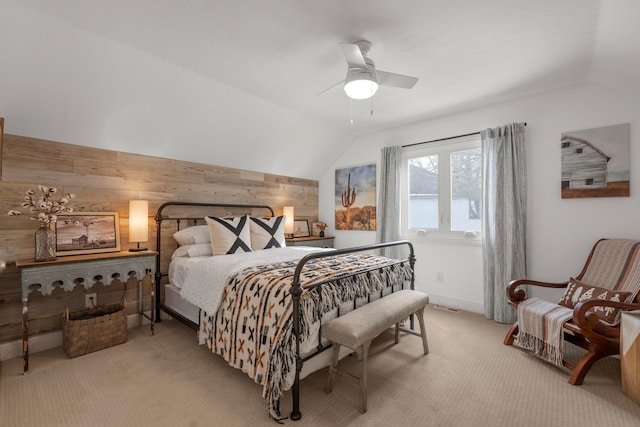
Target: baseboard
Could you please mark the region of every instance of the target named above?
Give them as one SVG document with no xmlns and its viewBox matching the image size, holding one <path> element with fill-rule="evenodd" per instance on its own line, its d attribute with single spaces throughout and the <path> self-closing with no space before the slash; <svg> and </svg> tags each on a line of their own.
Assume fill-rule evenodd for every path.
<svg viewBox="0 0 640 427">
<path fill-rule="evenodd" d="M 468 301 L 445 297 L 429 294 L 430 303 L 437 305 L 441 308 L 446 308 L 457 309 L 483 314 L 484 312 L 484 308 L 483 304 Z"/>
<path fill-rule="evenodd" d="M 29 337 L 29 353 L 35 353 L 58 347 L 62 347 L 62 330 L 40 334 Z M 22 357 L 22 339 L 14 341 L 0 344 L 0 361 L 2 361 L 18 357 Z M 131 314 L 127 316 L 127 328 L 130 329 L 139 326 L 139 314 Z M 147 318 L 143 317 L 142 325 L 149 324 L 149 320 Z M 145 314 L 150 315 L 150 311 Z"/>
</svg>

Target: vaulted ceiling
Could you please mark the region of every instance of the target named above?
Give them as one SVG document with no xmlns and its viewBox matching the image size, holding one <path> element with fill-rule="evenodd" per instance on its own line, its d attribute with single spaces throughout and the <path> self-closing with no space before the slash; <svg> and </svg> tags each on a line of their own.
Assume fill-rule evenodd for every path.
<svg viewBox="0 0 640 427">
<path fill-rule="evenodd" d="M 428 0 L 403 1 L 373 0 L 109 0 L 23 0 L 22 4 L 57 20 L 194 72 L 206 79 L 229 86 L 285 109 L 297 112 L 335 129 L 347 139 L 360 134 L 452 113 L 573 84 L 589 82 L 640 92 L 640 26 L 635 22 L 640 14 L 640 2 L 633 0 Z M 339 47 L 340 42 L 354 42 L 364 39 L 373 43 L 372 56 L 378 69 L 419 77 L 419 82 L 410 90 L 382 87 L 371 100 L 350 102 L 339 85 L 322 94 L 318 94 L 346 77 L 346 64 Z"/>
</svg>

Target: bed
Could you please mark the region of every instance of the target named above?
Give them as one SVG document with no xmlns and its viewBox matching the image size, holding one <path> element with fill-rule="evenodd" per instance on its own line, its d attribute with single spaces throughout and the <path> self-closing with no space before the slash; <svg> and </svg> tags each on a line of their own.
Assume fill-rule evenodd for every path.
<svg viewBox="0 0 640 427">
<path fill-rule="evenodd" d="M 156 215 L 157 262 L 155 282 L 156 290 L 156 321 L 160 321 L 162 311 L 198 330 L 198 342 L 223 358 L 232 366 L 242 370 L 262 387 L 272 418 L 281 419 L 279 403 L 283 392 L 292 389 L 292 420 L 300 419 L 300 380 L 307 374 L 328 365 L 330 344 L 321 338 L 321 323 L 403 288 L 413 289 L 415 256 L 410 241 L 400 241 L 343 249 L 325 249 L 314 247 L 286 247 L 284 237 L 284 218 L 276 215 L 271 207 L 260 205 L 177 202 L 167 202 L 158 208 Z M 381 250 L 402 249 L 406 256 L 396 259 L 377 255 Z M 405 332 L 416 334 L 412 318 Z"/>
</svg>

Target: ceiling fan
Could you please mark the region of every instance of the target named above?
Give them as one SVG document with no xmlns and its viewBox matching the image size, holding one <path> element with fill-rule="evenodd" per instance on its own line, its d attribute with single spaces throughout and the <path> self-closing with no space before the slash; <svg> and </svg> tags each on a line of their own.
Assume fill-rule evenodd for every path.
<svg viewBox="0 0 640 427">
<path fill-rule="evenodd" d="M 353 99 L 366 99 L 372 97 L 376 92 L 379 85 L 408 89 L 413 88 L 419 78 L 378 70 L 376 70 L 374 61 L 367 56 L 372 49 L 372 45 L 369 41 L 363 40 L 355 43 L 341 43 L 341 48 L 348 65 L 347 75 L 345 79 L 337 83 L 320 93 L 321 94 L 334 87 L 339 84 L 344 82 L 344 89 L 347 95 Z"/>
</svg>

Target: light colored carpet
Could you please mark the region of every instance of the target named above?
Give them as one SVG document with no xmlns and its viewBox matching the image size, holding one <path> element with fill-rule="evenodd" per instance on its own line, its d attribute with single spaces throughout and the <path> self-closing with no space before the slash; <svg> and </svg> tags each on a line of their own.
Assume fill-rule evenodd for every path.
<svg viewBox="0 0 640 427">
<path fill-rule="evenodd" d="M 620 360 L 608 357 L 594 366 L 582 386 L 569 386 L 567 373 L 516 348 L 504 346 L 502 342 L 508 326 L 495 323 L 478 314 L 448 312 L 428 306 L 425 315 L 431 353 L 423 357 L 420 337 L 402 335 L 398 345 L 393 346 L 393 329 L 386 332 L 375 341 L 370 354 L 368 413 L 358 413 L 358 384 L 348 377 L 338 376 L 332 393 L 323 392 L 327 374 L 326 368 L 302 380 L 302 421 L 284 420 L 285 425 L 322 426 L 600 426 L 640 426 L 640 406 L 621 393 Z M 61 348 L 31 355 L 31 373 L 21 375 L 21 359 L 13 359 L 0 364 L 0 426 L 8 426 L 240 426 L 277 425 L 268 415 L 267 404 L 261 397 L 261 388 L 241 372 L 228 366 L 223 360 L 197 345 L 194 332 L 176 321 L 164 321 L 156 326 L 156 337 L 149 336 L 147 327 L 132 329 L 127 343 L 74 359 L 67 359 Z M 289 415 L 291 402 L 289 392 L 282 401 L 282 412 Z M 342 361 L 344 368 L 357 368 L 355 356 Z"/>
</svg>

